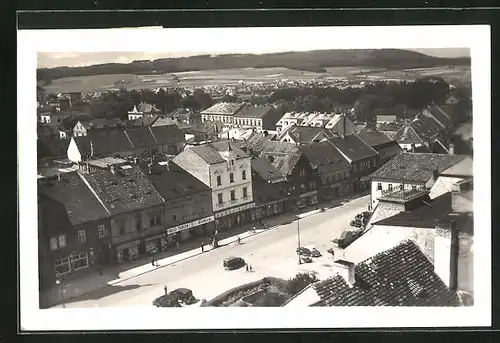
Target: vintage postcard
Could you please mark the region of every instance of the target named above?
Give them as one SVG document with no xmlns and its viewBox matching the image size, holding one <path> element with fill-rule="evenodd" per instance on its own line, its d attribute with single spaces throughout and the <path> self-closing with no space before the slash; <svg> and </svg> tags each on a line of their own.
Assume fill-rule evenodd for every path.
<svg viewBox="0 0 500 343">
<path fill-rule="evenodd" d="M 338 27 L 72 30 L 18 31 L 18 64 L 20 309 L 21 325 L 26 330 L 78 330 L 423 327 L 489 326 L 491 318 L 490 89 L 490 35 L 488 26 L 403 26 L 399 27 Z"/>
</svg>

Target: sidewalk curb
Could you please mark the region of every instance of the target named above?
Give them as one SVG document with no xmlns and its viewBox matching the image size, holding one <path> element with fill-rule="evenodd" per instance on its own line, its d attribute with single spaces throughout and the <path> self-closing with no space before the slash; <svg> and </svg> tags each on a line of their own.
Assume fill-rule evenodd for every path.
<svg viewBox="0 0 500 343">
<path fill-rule="evenodd" d="M 200 252 L 161 266 L 159 266 L 154 269 L 148 270 L 132 276 L 125 278 L 113 283 L 107 283 L 101 287 L 96 288 L 82 293 L 76 296 L 70 298 L 67 300 L 72 300 L 89 293 L 117 285 L 132 279 L 160 269 L 186 260 L 215 250 L 217 249 L 212 249 L 204 252 Z M 241 241 L 257 235 L 275 230 L 283 225 L 287 225 L 288 223 L 278 224 L 270 227 L 262 231 L 251 234 L 244 238 L 241 238 Z M 312 210 L 310 215 L 300 218 L 301 220 L 315 215 L 321 213 L 325 213 L 322 211 L 315 212 L 315 210 Z M 48 306 L 47 308 L 53 308 L 64 303 L 69 303 L 72 301 L 67 301 L 63 302 L 58 302 Z M 367 195 L 361 195 L 358 197 L 348 198 L 343 200 L 349 202 L 363 197 Z M 233 240 L 223 245 L 225 246 L 237 241 L 237 234 Z M 336 208 L 337 206 L 332 207 L 323 207 L 326 211 L 331 210 Z M 292 220 L 290 223 L 299 219 L 295 214 Z M 343 205 L 341 201 L 339 205 Z M 247 232 L 253 230 L 249 229 Z"/>
</svg>

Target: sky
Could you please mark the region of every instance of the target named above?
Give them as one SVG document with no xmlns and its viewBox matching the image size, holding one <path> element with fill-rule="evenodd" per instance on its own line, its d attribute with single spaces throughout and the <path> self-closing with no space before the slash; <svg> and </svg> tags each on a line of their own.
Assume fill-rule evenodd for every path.
<svg viewBox="0 0 500 343">
<path fill-rule="evenodd" d="M 208 54 L 235 53 L 253 53 L 260 54 L 264 53 L 283 52 L 283 50 L 263 50 L 249 49 L 248 51 L 234 50 L 228 49 L 224 51 L 189 51 L 167 52 L 38 52 L 38 68 L 51 68 L 63 66 L 81 66 L 105 63 L 128 63 L 137 60 L 152 60 L 162 58 L 174 58 Z M 458 57 L 469 56 L 469 49 L 465 48 L 445 48 L 441 49 L 407 49 L 438 57 Z"/>
</svg>

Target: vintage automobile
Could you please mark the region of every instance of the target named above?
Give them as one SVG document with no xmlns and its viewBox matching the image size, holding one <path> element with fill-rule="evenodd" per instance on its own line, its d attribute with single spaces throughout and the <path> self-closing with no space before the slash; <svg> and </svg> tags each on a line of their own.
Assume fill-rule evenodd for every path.
<svg viewBox="0 0 500 343">
<path fill-rule="evenodd" d="M 187 304 L 191 304 L 196 300 L 193 294 L 192 290 L 185 288 L 179 288 L 172 291 L 168 294 L 173 298 L 182 303 Z"/>
<path fill-rule="evenodd" d="M 242 267 L 246 264 L 243 258 L 239 257 L 229 257 L 223 260 L 223 268 L 224 266 L 225 270 L 233 270 L 238 269 Z"/>
<path fill-rule="evenodd" d="M 301 256 L 310 257 L 312 254 L 310 250 L 305 247 L 299 247 L 296 249 L 296 253 Z"/>
<path fill-rule="evenodd" d="M 313 246 L 311 245 L 307 245 L 309 246 L 305 246 L 304 248 L 309 250 L 311 254 L 311 256 L 317 258 L 317 257 L 321 257 L 323 255 L 319 252 L 320 251 Z"/>
</svg>

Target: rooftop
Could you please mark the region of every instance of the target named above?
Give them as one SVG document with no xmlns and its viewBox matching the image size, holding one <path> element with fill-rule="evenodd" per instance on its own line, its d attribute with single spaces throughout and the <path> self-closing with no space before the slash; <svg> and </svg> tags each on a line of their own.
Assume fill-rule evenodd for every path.
<svg viewBox="0 0 500 343">
<path fill-rule="evenodd" d="M 112 214 L 117 214 L 130 211 L 139 210 L 162 204 L 163 200 L 161 196 L 147 177 L 137 165 L 127 169 L 118 169 L 114 174 L 106 170 L 101 170 L 82 175 L 88 182 L 108 211 Z"/>
<path fill-rule="evenodd" d="M 290 174 L 299 160 L 302 154 L 298 147 L 295 144 L 275 141 L 268 141 L 260 155 L 260 156 L 269 160 L 278 171 L 284 176 Z"/>
<path fill-rule="evenodd" d="M 241 149 L 237 146 L 239 145 L 234 142 L 230 141 L 226 140 L 227 141 L 220 141 L 212 143 L 195 146 L 191 147 L 190 149 L 199 156 L 207 163 L 211 165 L 221 163 L 226 161 L 220 153 L 230 151 L 234 154 L 235 159 L 247 158 L 251 157 Z"/>
<path fill-rule="evenodd" d="M 244 104 L 242 103 L 230 103 L 222 102 L 216 104 L 201 112 L 201 114 L 214 114 L 229 115 L 233 115 L 237 112 L 242 108 Z"/>
<path fill-rule="evenodd" d="M 106 168 L 111 165 L 126 163 L 127 161 L 123 159 L 111 157 L 104 157 L 106 158 L 97 159 L 86 162 L 90 165 L 102 168 Z"/>
<path fill-rule="evenodd" d="M 254 118 L 262 118 L 265 116 L 275 108 L 271 106 L 246 106 L 241 109 L 241 110 L 234 114 L 235 117 Z"/>
<path fill-rule="evenodd" d="M 321 300 L 313 306 L 459 306 L 458 298 L 456 294 L 448 289 L 444 283 L 434 271 L 434 266 L 420 250 L 416 244 L 409 240 L 405 240 L 393 248 L 375 255 L 360 263 L 355 266 L 355 283 L 353 287 L 349 286 L 342 276 L 336 275 L 328 279 L 312 284 Z"/>
<path fill-rule="evenodd" d="M 254 171 L 261 177 L 266 181 L 272 182 L 273 181 L 283 179 L 283 175 L 274 166 L 268 159 L 264 158 L 256 158 L 251 160 L 251 167 L 253 171 Z"/>
<path fill-rule="evenodd" d="M 359 138 L 360 138 L 372 148 L 381 145 L 385 144 L 389 142 L 394 141 L 382 132 L 376 130 L 370 129 L 365 129 L 358 133 Z"/>
<path fill-rule="evenodd" d="M 379 200 L 383 201 L 396 202 L 401 202 L 405 203 L 411 200 L 415 199 L 420 198 L 431 193 L 427 190 L 423 189 L 406 189 L 402 190 L 398 190 L 391 192 L 387 193 L 383 193 Z"/>
<path fill-rule="evenodd" d="M 372 148 L 355 134 L 351 134 L 343 137 L 337 137 L 327 140 L 332 144 L 343 154 L 352 161 L 360 160 L 365 158 L 374 157 L 378 154 L 377 151 Z"/>
<path fill-rule="evenodd" d="M 404 124 L 401 122 L 397 122 L 393 123 L 378 123 L 376 126 L 377 130 L 380 131 L 386 131 L 395 132 L 399 130 Z"/>
<path fill-rule="evenodd" d="M 317 167 L 320 174 L 325 174 L 333 172 L 340 171 L 347 169 L 350 169 L 350 164 L 334 146 L 328 142 L 322 142 L 318 143 L 314 143 L 307 145 L 300 146 L 300 149 L 312 165 Z"/>
<path fill-rule="evenodd" d="M 314 141 L 321 141 L 321 140 L 338 136 L 332 131 L 321 127 L 299 126 L 292 126 L 287 132 L 289 136 L 297 142 L 302 143 L 311 143 Z"/>
<path fill-rule="evenodd" d="M 401 153 L 390 160 L 371 175 L 373 180 L 380 180 L 426 182 L 431 179 L 434 170 L 437 169 L 438 173 L 440 173 L 445 170 L 456 164 L 467 156 L 461 155 L 435 154 L 427 153 Z"/>
<path fill-rule="evenodd" d="M 411 123 L 405 123 L 404 126 L 399 129 L 396 133 L 394 137 L 394 140 L 398 141 L 399 143 L 406 144 L 422 144 L 424 141 L 424 137 L 421 136 L 417 130 L 415 130 L 415 129 Z"/>
</svg>

